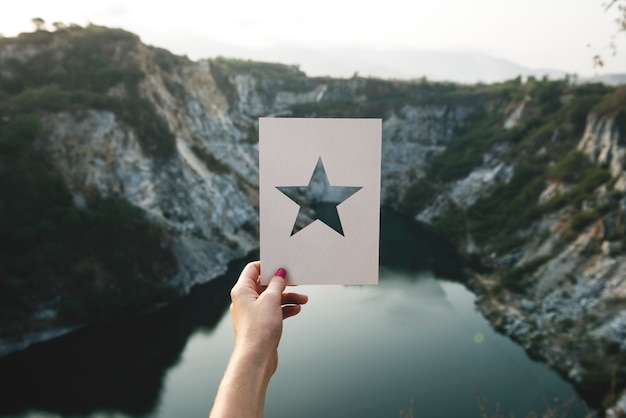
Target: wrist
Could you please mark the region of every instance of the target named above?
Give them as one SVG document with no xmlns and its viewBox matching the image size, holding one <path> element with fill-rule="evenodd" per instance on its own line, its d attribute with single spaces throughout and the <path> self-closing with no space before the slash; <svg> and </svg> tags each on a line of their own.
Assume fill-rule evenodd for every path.
<svg viewBox="0 0 626 418">
<path fill-rule="evenodd" d="M 217 394 L 215 402 L 210 415 L 211 418 L 229 418 L 252 417 L 258 418 L 263 417 L 265 398 L 270 379 L 275 367 L 277 357 L 275 350 L 273 360 L 271 354 L 254 346 L 237 343 L 231 357 Z"/>
<path fill-rule="evenodd" d="M 270 348 L 266 345 L 251 343 L 237 342 L 232 355 L 233 362 L 242 366 L 252 379 L 258 379 L 266 385 L 267 385 L 277 366 L 277 354 L 275 349 Z"/>
</svg>

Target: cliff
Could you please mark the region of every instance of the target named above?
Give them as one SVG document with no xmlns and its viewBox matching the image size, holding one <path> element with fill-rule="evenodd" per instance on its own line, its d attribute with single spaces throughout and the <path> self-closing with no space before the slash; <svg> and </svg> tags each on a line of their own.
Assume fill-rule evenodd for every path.
<svg viewBox="0 0 626 418">
<path fill-rule="evenodd" d="M 115 29 L 71 26 L 53 33 L 42 31 L 0 40 L 0 225 L 9 240 L 4 240 L 0 282 L 3 298 L 0 335 L 12 350 L 35 339 L 28 331 L 61 332 L 76 324 L 145 312 L 224 272 L 228 263 L 258 247 L 258 167 L 257 118 L 263 116 L 334 117 L 383 117 L 382 203 L 437 227 L 472 260 L 480 260 L 482 267 L 469 283 L 479 295 L 479 308 L 501 330 L 574 381 L 596 405 L 615 405 L 625 380 L 624 256 L 623 251 L 626 178 L 624 174 L 624 90 L 598 84 L 574 85 L 565 80 L 516 79 L 501 84 L 468 86 L 419 81 L 387 81 L 355 77 L 351 79 L 310 78 L 293 66 L 216 58 L 195 62 L 143 44 L 135 35 Z"/>
<path fill-rule="evenodd" d="M 8 303 L 3 306 L 6 320 L 0 328 L 7 349 L 23 346 L 40 337 L 30 331 L 61 332 L 78 323 L 114 319 L 149 310 L 224 272 L 230 261 L 241 257 L 258 247 L 258 167 L 257 122 L 259 116 L 384 116 L 383 202 L 394 206 L 411 182 L 422 175 L 431 160 L 441 153 L 473 110 L 471 104 L 440 99 L 446 95 L 458 95 L 453 84 L 385 82 L 378 80 L 309 78 L 295 67 L 220 58 L 195 62 L 143 44 L 135 35 L 117 29 L 71 26 L 54 32 L 38 31 L 0 40 L 0 113 L 2 136 L 3 191 L 11 205 L 3 207 L 1 221 L 8 238 L 3 259 L 2 283 Z M 24 191 L 50 189 L 52 184 L 62 198 Z M 138 243 L 123 238 L 131 232 Z M 25 182 L 23 172 L 34 174 Z M 140 225 L 134 230 L 125 223 Z"/>
<path fill-rule="evenodd" d="M 624 409 L 626 396 L 623 392 L 626 360 L 626 326 L 624 313 L 626 290 L 626 258 L 624 254 L 626 202 L 624 120 L 626 113 L 625 88 L 600 94 L 599 86 L 580 86 L 583 94 L 564 86 L 554 93 L 558 101 L 546 118 L 544 105 L 526 97 L 519 107 L 513 107 L 490 144 L 482 150 L 482 161 L 461 178 L 442 182 L 441 192 L 417 212 L 417 218 L 434 224 L 447 231 L 466 252 L 478 254 L 490 271 L 472 275 L 471 285 L 479 296 L 478 307 L 498 329 L 523 345 L 531 356 L 545 361 L 575 383 L 585 398 L 595 406 L 606 410 L 607 416 L 620 416 Z M 434 166 L 428 178 L 440 180 L 444 172 Z M 571 117 L 580 114 L 578 121 Z"/>
</svg>

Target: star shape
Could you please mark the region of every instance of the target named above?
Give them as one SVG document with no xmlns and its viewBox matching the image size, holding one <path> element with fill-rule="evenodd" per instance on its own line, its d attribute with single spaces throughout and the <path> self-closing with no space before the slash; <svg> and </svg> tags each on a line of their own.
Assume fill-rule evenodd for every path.
<svg viewBox="0 0 626 418">
<path fill-rule="evenodd" d="M 363 187 L 341 186 L 331 186 L 328 179 L 321 157 L 318 160 L 309 182 L 307 186 L 287 186 L 275 187 L 280 191 L 300 206 L 298 214 L 291 233 L 291 236 L 303 229 L 315 221 L 319 220 L 341 235 L 345 237 L 340 218 L 337 210 L 337 206 L 349 198 Z M 317 210 L 309 209 L 315 214 L 305 225 L 299 226 L 297 222 L 298 218 L 307 213 L 307 197 L 315 203 L 319 204 Z"/>
</svg>

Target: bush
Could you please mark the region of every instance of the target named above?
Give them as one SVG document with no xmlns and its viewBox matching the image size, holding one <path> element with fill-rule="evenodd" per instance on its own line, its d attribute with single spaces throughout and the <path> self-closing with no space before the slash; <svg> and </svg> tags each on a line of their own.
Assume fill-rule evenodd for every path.
<svg viewBox="0 0 626 418">
<path fill-rule="evenodd" d="M 496 143 L 518 144 L 541 126 L 541 121 L 533 118 L 514 128 L 507 130 L 499 128 L 503 115 L 498 112 L 486 113 L 482 111 L 473 115 L 469 125 L 462 129 L 441 155 L 434 160 L 428 175 L 444 182 L 448 182 L 465 177 L 476 167 L 482 165 L 483 155 Z"/>
<path fill-rule="evenodd" d="M 573 215 L 571 219 L 570 224 L 571 228 L 575 231 L 580 232 L 586 227 L 593 222 L 599 219 L 600 216 L 598 212 L 594 211 L 581 211 Z"/>
<path fill-rule="evenodd" d="M 298 78 L 306 78 L 306 74 L 300 70 L 298 66 L 288 65 L 277 63 L 272 63 L 238 59 L 227 58 L 219 56 L 213 61 L 220 65 L 229 74 L 246 74 L 261 78 L 279 78 L 283 79 Z"/>
<path fill-rule="evenodd" d="M 548 179 L 571 183 L 580 181 L 585 172 L 585 169 L 589 167 L 589 162 L 585 156 L 579 151 L 571 151 L 553 165 L 548 171 Z"/>
<path fill-rule="evenodd" d="M 511 234 L 529 225 L 541 216 L 542 212 L 538 204 L 538 198 L 544 187 L 543 171 L 540 166 L 530 161 L 525 165 L 519 166 L 509 183 L 497 186 L 491 194 L 478 200 L 468 211 L 470 230 L 477 242 L 483 243 L 501 238 L 510 238 Z"/>
<path fill-rule="evenodd" d="M 422 179 L 411 185 L 406 191 L 403 199 L 400 205 L 400 209 L 403 211 L 414 214 L 419 212 L 426 207 L 426 205 L 436 197 L 438 189 L 430 179 Z"/>
<path fill-rule="evenodd" d="M 537 269 L 548 261 L 551 257 L 541 257 L 527 263 L 525 265 L 505 270 L 500 275 L 500 280 L 503 286 L 514 293 L 524 293 L 531 283 L 530 281 L 526 280 L 528 275 L 534 273 Z"/>
<path fill-rule="evenodd" d="M 0 153 L 7 155 L 10 154 L 16 153 L 24 146 L 35 138 L 38 134 L 40 130 L 39 120 L 31 114 L 20 114 L 13 119 L 5 129 L 0 129 Z"/>
<path fill-rule="evenodd" d="M 592 109 L 592 113 L 599 115 L 597 116 L 608 117 L 615 116 L 626 107 L 626 86 L 620 86 L 611 93 L 604 96 L 602 100 L 596 105 Z"/>
<path fill-rule="evenodd" d="M 468 221 L 466 212 L 457 205 L 451 204 L 451 207 L 441 216 L 433 220 L 434 226 L 445 236 L 452 241 L 458 243 L 464 239 L 468 230 Z"/>
<path fill-rule="evenodd" d="M 64 183 L 43 154 L 33 149 L 32 142 L 39 132 L 39 121 L 31 114 L 16 115 L 9 123 L 0 126 L 0 227 L 0 317 L 4 319 L 1 334 L 24 328 L 18 324 L 29 321 L 33 308 L 56 298 L 65 301 L 61 307 L 62 322 L 72 321 L 83 322 L 94 318 L 101 319 L 116 315 L 141 312 L 153 308 L 154 304 L 172 300 L 176 292 L 165 284 L 164 279 L 171 277 L 176 269 L 176 262 L 167 243 L 167 237 L 162 229 L 148 221 L 141 210 L 120 199 L 112 198 L 89 200 L 86 211 L 76 208 Z"/>
<path fill-rule="evenodd" d="M 86 109 L 104 109 L 112 111 L 123 121 L 134 128 L 143 151 L 148 155 L 160 158 L 168 157 L 176 151 L 175 138 L 167 124 L 158 114 L 154 104 L 140 95 L 139 84 L 144 75 L 137 68 L 136 60 L 131 53 L 137 47 L 138 37 L 122 30 L 90 25 L 86 27 L 52 33 L 48 35 L 61 38 L 63 46 L 58 49 L 44 49 L 27 61 L 9 60 L 6 66 L 7 76 L 0 76 L 0 90 L 10 93 L 9 97 L 0 105 L 0 109 L 15 113 L 45 111 L 59 112 Z M 125 86 L 126 94 L 122 99 L 107 95 L 110 88 L 121 83 Z M 158 53 L 159 60 L 164 61 L 163 53 Z M 112 56 L 117 56 L 116 61 L 112 60 Z"/>
<path fill-rule="evenodd" d="M 572 205 L 576 206 L 580 205 L 583 201 L 593 199 L 593 193 L 596 188 L 610 180 L 611 176 L 610 172 L 606 169 L 593 166 L 583 171 L 579 182 L 568 192 L 557 196 L 547 202 L 544 206 L 546 210 L 556 210 L 567 205 Z"/>
</svg>

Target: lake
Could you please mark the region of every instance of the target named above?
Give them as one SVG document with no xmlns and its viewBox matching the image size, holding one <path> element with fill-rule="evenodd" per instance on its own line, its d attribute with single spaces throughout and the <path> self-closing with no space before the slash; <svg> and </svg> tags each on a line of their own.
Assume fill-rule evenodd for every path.
<svg viewBox="0 0 626 418">
<path fill-rule="evenodd" d="M 447 244 L 433 232 L 388 212 L 382 215 L 380 284 L 376 286 L 299 286 L 297 290 L 311 297 L 299 316 L 286 320 L 279 352 L 279 366 L 267 392 L 266 417 L 396 417 L 413 403 L 414 417 L 481 417 L 479 397 L 485 398 L 492 409 L 524 418 L 531 410 L 540 414 L 557 402 L 562 403 L 576 395 L 573 387 L 548 367 L 529 359 L 521 347 L 495 332 L 474 307 L 474 295 L 455 279 L 460 276 L 458 258 Z M 228 314 L 229 292 L 245 261 L 231 265 L 227 275 L 194 289 L 186 299 L 157 312 L 124 322 L 92 326 L 0 359 L 0 416 L 23 417 L 207 417 L 233 345 L 232 323 Z M 579 400 L 574 403 L 571 416 L 582 416 L 587 407 Z"/>
</svg>

